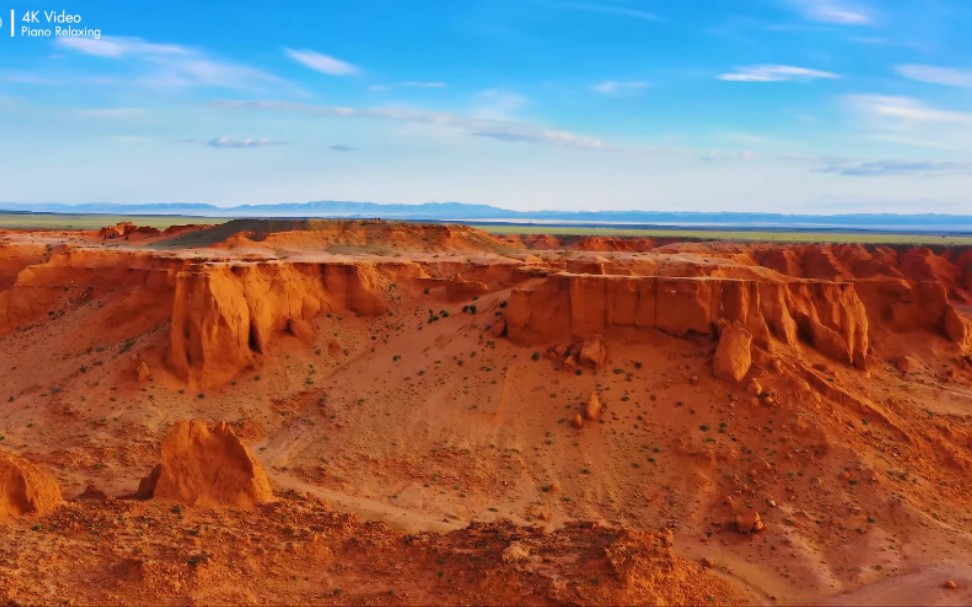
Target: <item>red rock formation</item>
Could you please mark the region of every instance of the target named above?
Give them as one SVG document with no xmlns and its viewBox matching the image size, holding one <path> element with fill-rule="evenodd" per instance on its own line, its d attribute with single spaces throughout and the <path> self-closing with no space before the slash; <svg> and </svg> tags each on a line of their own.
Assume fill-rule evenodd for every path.
<svg viewBox="0 0 972 607">
<path fill-rule="evenodd" d="M 600 418 L 603 408 L 599 398 L 596 392 L 592 392 L 585 404 L 583 410 L 583 416 L 586 421 L 596 421 Z"/>
<path fill-rule="evenodd" d="M 162 444 L 160 464 L 140 484 L 137 496 L 143 499 L 166 499 L 197 506 L 229 506 L 245 508 L 273 499 L 273 494 L 263 468 L 252 456 L 227 423 L 221 421 L 211 429 L 200 419 L 175 423 Z"/>
<path fill-rule="evenodd" d="M 102 227 L 98 234 L 104 239 L 113 239 L 127 236 L 133 234 L 157 235 L 162 232 L 158 229 L 146 226 L 137 226 L 135 223 L 124 221 L 111 226 Z"/>
<path fill-rule="evenodd" d="M 0 519 L 30 515 L 47 515 L 63 502 L 58 484 L 52 475 L 44 468 L 21 457 L 0 451 Z"/>
<path fill-rule="evenodd" d="M 772 282 L 704 277 L 690 278 L 660 276 L 634 277 L 575 275 L 564 273 L 528 281 L 513 290 L 506 313 L 508 335 L 512 340 L 525 343 L 594 335 L 610 328 L 654 328 L 676 336 L 683 336 L 689 333 L 712 335 L 720 318 L 738 322 L 752 334 L 756 343 L 767 347 L 770 335 L 790 345 L 806 342 L 826 355 L 846 363 L 863 366 L 868 349 L 868 322 L 865 310 L 852 284 L 811 281 Z"/>
<path fill-rule="evenodd" d="M 949 306 L 946 311 L 944 317 L 944 330 L 946 335 L 954 342 L 958 344 L 963 353 L 972 352 L 972 321 L 965 317 L 953 306 Z"/>
<path fill-rule="evenodd" d="M 314 331 L 305 322 L 324 312 L 347 310 L 371 315 L 383 313 L 387 308 L 381 293 L 380 278 L 374 267 L 356 264 L 275 264 L 256 265 L 204 265 L 178 274 L 176 279 L 167 363 L 178 375 L 200 386 L 224 384 L 253 363 L 255 354 L 263 352 L 276 334 L 288 331 L 309 339 Z"/>
<path fill-rule="evenodd" d="M 761 531 L 765 528 L 759 513 L 756 510 L 748 509 L 737 514 L 735 521 L 735 525 L 738 532 L 746 534 Z"/>
<path fill-rule="evenodd" d="M 752 364 L 752 335 L 738 323 L 727 323 L 721 328 L 718 345 L 713 362 L 713 372 L 717 378 L 736 383 L 740 382 L 747 376 Z"/>
</svg>

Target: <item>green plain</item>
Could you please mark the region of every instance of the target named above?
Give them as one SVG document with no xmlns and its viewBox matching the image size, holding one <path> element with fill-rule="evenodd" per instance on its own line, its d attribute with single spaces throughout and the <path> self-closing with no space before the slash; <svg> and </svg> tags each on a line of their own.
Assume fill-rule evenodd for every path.
<svg viewBox="0 0 972 607">
<path fill-rule="evenodd" d="M 889 232 L 809 230 L 681 229 L 626 227 L 596 227 L 588 226 L 520 224 L 481 224 L 473 222 L 474 227 L 495 234 L 626 237 L 757 242 L 805 243 L 810 242 L 878 244 L 972 245 L 972 235 L 948 235 L 925 233 L 913 234 Z M 174 225 L 197 224 L 223 224 L 232 218 L 185 216 L 145 216 L 82 214 L 38 214 L 0 213 L 0 229 L 31 230 L 91 230 L 128 220 L 138 225 L 163 229 Z"/>
</svg>

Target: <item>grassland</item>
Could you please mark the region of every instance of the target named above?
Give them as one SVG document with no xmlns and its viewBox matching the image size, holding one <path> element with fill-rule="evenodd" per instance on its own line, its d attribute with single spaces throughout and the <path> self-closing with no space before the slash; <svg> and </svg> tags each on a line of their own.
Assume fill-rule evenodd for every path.
<svg viewBox="0 0 972 607">
<path fill-rule="evenodd" d="M 141 226 L 146 226 L 162 229 L 175 225 L 196 224 L 218 224 L 226 222 L 229 218 L 221 218 L 186 216 L 141 216 L 86 214 L 58 214 L 0 213 L 0 229 L 29 230 L 91 230 L 125 221 L 129 221 Z"/>
<path fill-rule="evenodd" d="M 544 234 L 568 236 L 638 237 L 695 240 L 717 240 L 794 243 L 812 242 L 879 244 L 972 245 L 972 235 L 960 235 L 921 233 L 914 234 L 890 232 L 811 230 L 798 230 L 694 229 L 642 227 L 595 227 L 589 226 L 518 224 L 475 224 L 478 229 L 497 234 Z M 0 213 L 0 229 L 29 230 L 90 230 L 124 221 L 162 229 L 173 225 L 194 224 L 219 224 L 227 222 L 230 218 L 183 216 L 157 216 L 49 214 Z"/>
<path fill-rule="evenodd" d="M 960 235 L 916 234 L 885 232 L 845 232 L 805 230 L 752 230 L 690 229 L 605 227 L 586 227 L 555 225 L 479 225 L 475 227 L 497 234 L 546 234 L 562 236 L 594 236 L 617 237 L 667 238 L 693 240 L 730 240 L 734 241 L 795 243 L 812 242 L 882 244 L 972 245 L 972 236 Z"/>
</svg>

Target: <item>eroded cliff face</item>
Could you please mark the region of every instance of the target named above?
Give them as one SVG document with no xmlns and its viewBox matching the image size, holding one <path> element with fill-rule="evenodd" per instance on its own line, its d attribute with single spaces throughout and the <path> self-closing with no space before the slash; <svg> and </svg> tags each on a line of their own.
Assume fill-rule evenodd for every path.
<svg viewBox="0 0 972 607">
<path fill-rule="evenodd" d="M 132 322 L 144 328 L 167 320 L 172 278 L 180 262 L 160 258 L 143 252 L 79 249 L 64 247 L 47 248 L 43 252 L 29 246 L 21 250 L 17 247 L 4 247 L 0 252 L 4 257 L 3 281 L 0 285 L 0 336 L 45 319 L 53 319 L 66 311 L 104 298 L 108 318 L 107 331 Z"/>
<path fill-rule="evenodd" d="M 612 328 L 657 329 L 675 336 L 690 334 L 714 335 L 719 319 L 737 322 L 753 335 L 755 343 L 767 347 L 772 337 L 789 345 L 806 343 L 837 360 L 863 367 L 868 350 L 868 320 L 865 308 L 852 284 L 814 281 L 770 282 L 720 278 L 696 277 L 690 278 L 653 276 L 641 277 L 584 275 L 562 273 L 532 280 L 513 290 L 506 313 L 507 335 L 515 341 L 532 342 L 559 340 L 600 333 Z"/>
<path fill-rule="evenodd" d="M 295 326 L 323 313 L 346 310 L 370 316 L 386 312 L 383 276 L 369 263 L 324 263 L 200 261 L 139 251 L 62 247 L 53 249 L 30 246 L 21 248 L 5 246 L 0 276 L 6 288 L 0 289 L 0 335 L 53 319 L 71 310 L 89 309 L 101 327 L 104 340 L 125 339 L 170 322 L 168 347 L 164 357 L 169 369 L 182 379 L 204 387 L 228 381 L 253 363 L 255 354 L 262 353 L 277 334 L 289 332 L 307 337 L 307 325 Z M 403 267 L 402 274 L 415 273 L 415 268 Z"/>
<path fill-rule="evenodd" d="M 171 369 L 181 377 L 200 385 L 216 385 L 227 381 L 252 364 L 255 354 L 263 352 L 276 334 L 287 331 L 299 335 L 307 331 L 295 328 L 298 323 L 311 320 L 321 314 L 346 310 L 367 315 L 381 314 L 388 309 L 383 294 L 383 280 L 374 266 L 366 264 L 315 264 L 265 263 L 261 264 L 202 264 L 179 272 L 175 278 L 169 348 L 166 359 Z"/>
<path fill-rule="evenodd" d="M 384 314 L 395 297 L 391 283 L 455 305 L 513 286 L 500 332 L 521 343 L 560 342 L 623 330 L 635 336 L 638 329 L 656 329 L 675 336 L 714 335 L 721 319 L 741 325 L 757 347 L 808 345 L 835 360 L 864 367 L 874 331 L 933 332 L 950 338 L 964 354 L 972 353 L 972 328 L 967 307 L 972 303 L 972 250 L 918 247 L 877 247 L 813 245 L 660 244 L 652 240 L 582 239 L 570 243 L 571 253 L 545 254 L 546 245 L 568 246 L 554 238 L 533 249 L 512 250 L 524 243 L 493 239 L 468 228 L 429 228 L 411 233 L 404 227 L 371 223 L 336 227 L 326 222 L 311 231 L 255 233 L 222 227 L 170 236 L 159 234 L 157 244 L 112 247 L 0 242 L 0 336 L 49 321 L 73 310 L 85 310 L 90 323 L 99 325 L 98 345 L 116 343 L 156 329 L 169 331 L 159 356 L 179 379 L 201 387 L 221 385 L 253 365 L 279 334 L 290 333 L 307 342 L 315 337 L 312 321 L 322 314 L 348 311 L 366 316 Z M 231 252 L 232 246 L 373 245 L 378 237 L 421 251 L 414 260 L 348 261 L 345 253 L 252 261 L 247 253 Z M 223 243 L 179 253 L 164 244 L 209 234 Z M 430 255 L 430 251 L 469 250 L 479 255 Z"/>
</svg>

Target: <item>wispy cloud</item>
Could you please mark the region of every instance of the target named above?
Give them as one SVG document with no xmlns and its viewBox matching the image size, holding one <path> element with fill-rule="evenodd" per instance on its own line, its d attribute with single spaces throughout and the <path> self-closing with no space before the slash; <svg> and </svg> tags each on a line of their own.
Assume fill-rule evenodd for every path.
<svg viewBox="0 0 972 607">
<path fill-rule="evenodd" d="M 448 83 L 437 81 L 404 81 L 391 84 L 381 84 L 369 86 L 369 90 L 377 92 L 385 92 L 398 87 L 428 89 L 443 89 L 448 87 Z"/>
<path fill-rule="evenodd" d="M 445 88 L 449 85 L 443 82 L 431 81 L 433 82 L 417 81 L 406 81 L 397 83 L 397 86 L 407 87 L 424 88 Z"/>
<path fill-rule="evenodd" d="M 937 66 L 913 64 L 897 66 L 896 71 L 904 77 L 920 82 L 959 87 L 972 87 L 972 70 L 967 70 Z"/>
<path fill-rule="evenodd" d="M 861 4 L 846 2 L 842 0 L 785 0 L 790 6 L 809 20 L 826 23 L 846 25 L 867 25 L 874 22 L 874 11 Z"/>
<path fill-rule="evenodd" d="M 40 86 L 56 86 L 59 82 L 52 78 L 48 78 L 27 74 L 11 74 L 3 77 L 3 81 L 14 84 L 22 84 Z"/>
<path fill-rule="evenodd" d="M 358 150 L 355 147 L 343 144 L 330 145 L 329 149 L 333 151 L 340 152 L 352 152 Z"/>
<path fill-rule="evenodd" d="M 194 54 L 192 50 L 178 45 L 150 43 L 139 38 L 129 37 L 104 37 L 100 39 L 64 37 L 55 39 L 55 44 L 61 48 L 93 56 L 115 58 L 129 56 L 186 56 Z"/>
<path fill-rule="evenodd" d="M 648 21 L 661 21 L 665 19 L 654 13 L 642 10 L 608 4 L 590 3 L 565 3 L 558 5 L 562 8 L 574 10 L 606 14 Z"/>
<path fill-rule="evenodd" d="M 618 81 L 608 80 L 588 87 L 593 91 L 607 95 L 614 95 L 641 90 L 647 87 L 647 83 L 639 81 Z"/>
<path fill-rule="evenodd" d="M 857 161 L 835 158 L 824 158 L 820 166 L 814 169 L 817 172 L 838 174 L 843 176 L 864 177 L 893 176 L 926 176 L 930 177 L 954 174 L 967 174 L 972 173 L 972 163 L 948 161 L 892 160 Z"/>
<path fill-rule="evenodd" d="M 284 53 L 292 60 L 312 70 L 325 74 L 337 76 L 350 76 L 360 74 L 361 72 L 360 68 L 346 62 L 324 54 L 309 50 L 305 50 L 284 49 Z"/>
<path fill-rule="evenodd" d="M 743 82 L 773 82 L 796 81 L 808 81 L 818 79 L 836 79 L 841 77 L 837 74 L 830 72 L 789 65 L 755 65 L 757 66 L 739 67 L 733 72 L 722 74 L 717 78 L 724 81 Z"/>
<path fill-rule="evenodd" d="M 488 138 L 501 141 L 543 144 L 590 150 L 599 150 L 607 147 L 600 139 L 534 124 L 511 120 L 470 117 L 447 112 L 405 108 L 354 108 L 276 101 L 255 101 L 227 100 L 213 103 L 217 107 L 227 109 L 258 110 L 304 113 L 308 115 L 364 118 L 433 125 L 451 128 L 469 136 Z"/>
<path fill-rule="evenodd" d="M 476 94 L 473 99 L 472 106 L 472 117 L 483 119 L 507 120 L 528 104 L 528 99 L 523 95 L 500 89 L 489 89 Z"/>
<path fill-rule="evenodd" d="M 238 139 L 224 135 L 207 141 L 206 145 L 210 147 L 219 148 L 241 148 L 264 147 L 281 144 L 283 142 L 274 141 L 264 138 L 257 139 L 249 138 Z"/>
<path fill-rule="evenodd" d="M 947 160 L 905 159 L 867 159 L 815 154 L 790 154 L 775 157 L 779 160 L 810 164 L 812 171 L 851 177 L 912 176 L 916 177 L 934 177 L 959 174 L 972 174 L 972 162 Z"/>
<path fill-rule="evenodd" d="M 863 131 L 856 135 L 912 147 L 933 148 L 972 151 L 972 113 L 933 106 L 922 100 L 910 97 L 879 95 L 851 95 L 840 98 L 850 115 L 849 128 Z"/>
<path fill-rule="evenodd" d="M 131 108 L 117 107 L 115 108 L 87 109 L 78 111 L 78 115 L 86 118 L 90 118 L 112 120 L 124 120 L 141 119 L 149 115 L 149 111 L 141 108 Z"/>
<path fill-rule="evenodd" d="M 851 108 L 867 117 L 906 123 L 931 124 L 959 124 L 972 125 L 972 114 L 936 108 L 928 105 L 922 101 L 914 98 L 908 97 L 877 95 L 851 95 L 844 98 Z"/>
<path fill-rule="evenodd" d="M 120 61 L 125 60 L 133 62 L 143 75 L 129 81 L 137 85 L 166 88 L 204 87 L 254 91 L 279 91 L 299 93 L 300 89 L 289 82 L 265 71 L 236 63 L 210 57 L 201 51 L 183 46 L 147 42 L 138 38 L 120 38 L 104 37 L 99 40 L 79 38 L 59 38 L 54 42 L 59 48 L 87 55 Z"/>
</svg>

